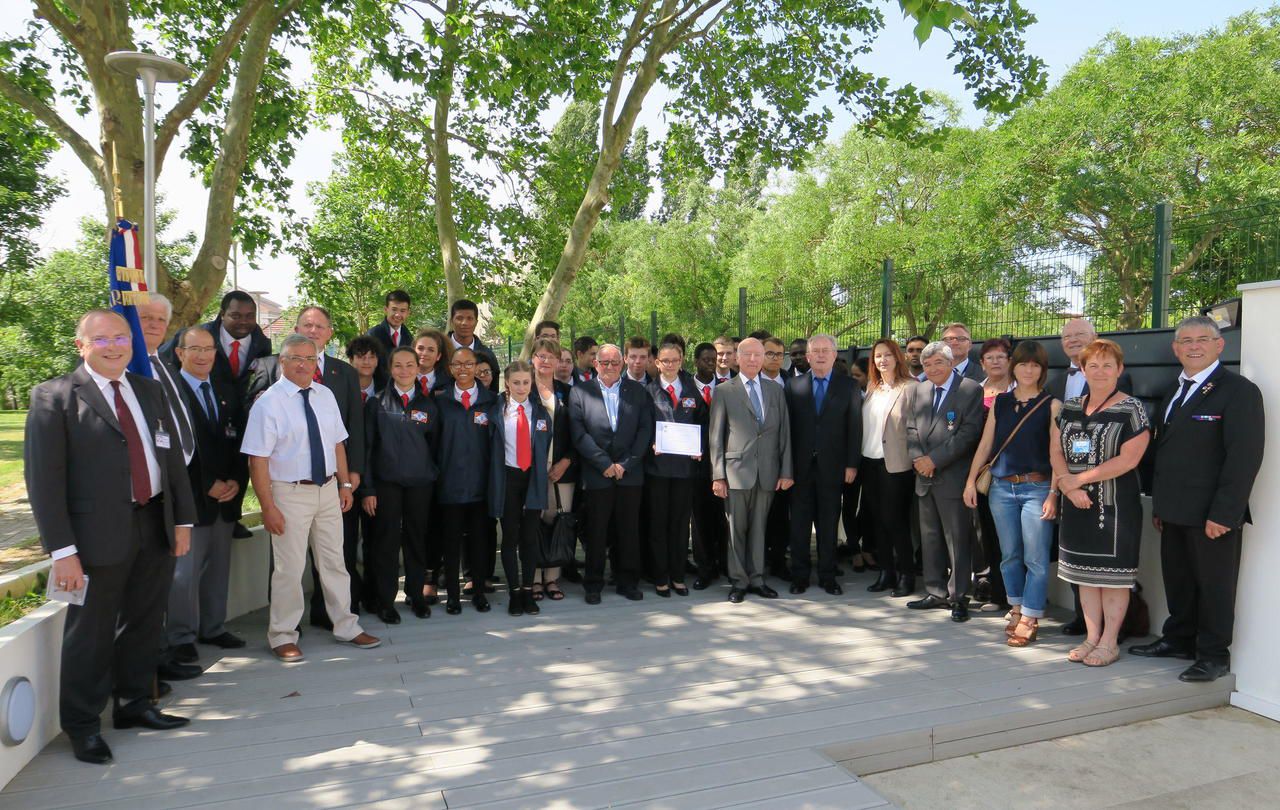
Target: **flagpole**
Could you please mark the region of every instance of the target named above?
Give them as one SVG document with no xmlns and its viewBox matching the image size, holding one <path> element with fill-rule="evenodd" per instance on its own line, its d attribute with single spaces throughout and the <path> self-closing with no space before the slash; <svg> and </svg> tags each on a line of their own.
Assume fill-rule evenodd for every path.
<svg viewBox="0 0 1280 810">
<path fill-rule="evenodd" d="M 191 72 L 186 66 L 171 59 L 153 54 L 123 51 L 114 51 L 105 56 L 106 63 L 120 73 L 136 76 L 142 80 L 145 106 L 144 141 L 144 214 L 143 239 L 144 257 L 143 266 L 148 291 L 157 292 L 155 189 L 155 89 L 157 82 L 170 83 L 184 81 L 190 78 Z"/>
</svg>

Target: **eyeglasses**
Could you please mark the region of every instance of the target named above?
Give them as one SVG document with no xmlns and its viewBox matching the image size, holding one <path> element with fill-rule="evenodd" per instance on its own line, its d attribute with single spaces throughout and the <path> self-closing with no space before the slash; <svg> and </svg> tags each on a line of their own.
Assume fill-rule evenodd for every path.
<svg viewBox="0 0 1280 810">
<path fill-rule="evenodd" d="M 677 358 L 660 358 L 656 361 L 659 365 L 666 366 L 680 365 L 682 362 L 681 358 L 675 357 Z"/>
<path fill-rule="evenodd" d="M 780 359 L 784 356 L 784 352 L 778 352 L 765 352 L 765 357 L 769 359 Z"/>
<path fill-rule="evenodd" d="M 113 337 L 97 337 L 91 338 L 87 341 L 96 348 L 103 349 L 110 347 L 124 348 L 132 345 L 132 336 L 121 335 Z"/>
<path fill-rule="evenodd" d="M 492 371 L 487 368 L 477 370 L 476 377 L 482 379 L 487 379 L 492 378 Z"/>
<path fill-rule="evenodd" d="M 318 359 L 317 355 L 302 356 L 296 355 L 286 355 L 281 358 L 289 362 L 304 363 L 315 363 Z"/>
<path fill-rule="evenodd" d="M 967 336 L 952 336 L 942 338 L 943 342 L 950 344 L 966 343 L 971 342 L 971 338 Z"/>
<path fill-rule="evenodd" d="M 605 367 L 618 367 L 623 364 L 621 360 L 607 360 L 597 359 L 595 364 Z"/>
<path fill-rule="evenodd" d="M 216 351 L 216 347 L 210 346 L 181 346 L 179 348 L 186 352 L 201 355 L 211 353 Z"/>
<path fill-rule="evenodd" d="M 464 369 L 472 369 L 476 368 L 476 362 L 472 361 L 466 362 L 457 361 L 449 363 L 451 368 Z"/>
<path fill-rule="evenodd" d="M 1193 338 L 1179 338 L 1175 340 L 1178 345 L 1184 347 L 1190 346 L 1207 347 L 1219 339 L 1211 336 L 1201 336 Z"/>
<path fill-rule="evenodd" d="M 982 357 L 986 361 L 1007 361 L 1010 357 L 1006 354 L 1000 354 L 990 353 Z"/>
<path fill-rule="evenodd" d="M 557 362 L 559 360 L 556 357 L 543 353 L 541 354 L 536 354 L 532 357 L 536 360 L 540 360 L 547 363 Z"/>
</svg>

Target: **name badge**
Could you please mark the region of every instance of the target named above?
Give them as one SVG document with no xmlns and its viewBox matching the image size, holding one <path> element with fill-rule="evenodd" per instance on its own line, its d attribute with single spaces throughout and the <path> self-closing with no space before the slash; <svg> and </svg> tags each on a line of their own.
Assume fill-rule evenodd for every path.
<svg viewBox="0 0 1280 810">
<path fill-rule="evenodd" d="M 420 410 L 410 410 L 410 417 L 411 421 L 423 424 L 428 423 L 428 413 Z"/>
<path fill-rule="evenodd" d="M 473 413 L 473 423 L 477 425 L 488 425 L 489 423 L 487 412 L 481 412 L 483 411 Z"/>
<path fill-rule="evenodd" d="M 691 410 L 696 408 L 696 401 L 693 397 L 681 398 L 681 407 L 687 410 Z"/>
<path fill-rule="evenodd" d="M 154 443 L 157 448 L 164 449 L 170 449 L 171 445 L 170 437 L 168 433 L 162 429 L 157 429 L 154 435 Z"/>
<path fill-rule="evenodd" d="M 1073 455 L 1089 455 L 1091 448 L 1091 441 L 1087 438 L 1074 438 L 1071 443 L 1071 451 Z"/>
<path fill-rule="evenodd" d="M 536 420 L 535 430 L 545 432 L 549 429 L 545 418 Z"/>
</svg>

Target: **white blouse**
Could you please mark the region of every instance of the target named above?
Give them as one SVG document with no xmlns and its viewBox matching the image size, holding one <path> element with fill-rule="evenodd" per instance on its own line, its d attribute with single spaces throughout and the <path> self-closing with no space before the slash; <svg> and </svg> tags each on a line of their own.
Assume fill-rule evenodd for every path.
<svg viewBox="0 0 1280 810">
<path fill-rule="evenodd" d="M 879 387 L 868 392 L 863 404 L 862 412 L 863 426 L 862 455 L 867 458 L 884 459 L 883 437 L 885 424 L 898 394 L 895 388 Z"/>
</svg>

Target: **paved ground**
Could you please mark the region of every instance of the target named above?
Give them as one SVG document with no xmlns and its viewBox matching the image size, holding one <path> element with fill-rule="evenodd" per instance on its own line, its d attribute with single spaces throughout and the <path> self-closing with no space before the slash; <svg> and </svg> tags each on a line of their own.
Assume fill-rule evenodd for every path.
<svg viewBox="0 0 1280 810">
<path fill-rule="evenodd" d="M 999 807 L 1035 809 L 1121 807 L 1131 810 L 1213 810 L 1217 808 L 1274 808 L 1280 801 L 1280 723 L 1234 708 L 1221 708 L 1190 713 L 865 776 L 862 780 L 902 808 L 958 808 Z"/>
</svg>

